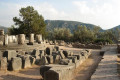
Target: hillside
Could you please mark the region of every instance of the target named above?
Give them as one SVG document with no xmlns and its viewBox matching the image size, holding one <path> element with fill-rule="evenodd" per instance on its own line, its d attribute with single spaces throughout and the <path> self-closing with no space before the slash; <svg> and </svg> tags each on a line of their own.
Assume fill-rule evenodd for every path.
<svg viewBox="0 0 120 80">
<path fill-rule="evenodd" d="M 70 32 L 73 32 L 73 30 L 78 29 L 76 28 L 80 25 L 85 26 L 91 29 L 94 29 L 92 28 L 97 26 L 96 25 L 85 23 L 75 21 L 71 21 L 57 20 L 47 20 L 45 21 L 47 29 L 48 30 L 53 30 L 55 28 L 64 28 L 62 27 L 68 28 L 72 31 Z M 101 31 L 105 31 L 102 29 L 101 27 Z"/>
</svg>

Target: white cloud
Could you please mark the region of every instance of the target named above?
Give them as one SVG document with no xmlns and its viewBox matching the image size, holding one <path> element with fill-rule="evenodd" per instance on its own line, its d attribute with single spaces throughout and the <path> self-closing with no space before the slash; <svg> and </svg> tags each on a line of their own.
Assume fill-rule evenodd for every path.
<svg viewBox="0 0 120 80">
<path fill-rule="evenodd" d="M 0 3 L 1 6 L 4 6 L 2 7 L 0 7 L 1 12 L 0 15 L 0 25 L 7 26 L 9 27 L 12 23 L 13 25 L 12 19 L 14 16 L 18 16 L 19 14 L 19 10 L 21 7 L 32 6 L 41 14 L 43 15 L 45 19 L 60 20 L 70 20 L 83 22 L 88 23 L 90 23 L 101 26 L 104 30 L 105 29 L 111 28 L 115 26 L 120 25 L 120 0 L 83 0 L 85 1 L 81 0 L 77 1 L 73 0 L 73 1 L 71 5 L 69 6 L 63 5 L 63 6 L 68 8 L 63 9 L 60 10 L 56 7 L 60 7 L 62 6 L 62 3 L 61 6 L 56 6 L 51 4 L 47 2 L 32 3 L 30 2 L 26 3 L 26 2 L 22 4 L 18 3 Z M 71 6 L 73 7 L 71 8 L 68 7 L 72 7 Z M 60 3 L 55 3 L 58 4 Z"/>
<path fill-rule="evenodd" d="M 91 23 L 98 25 L 99 25 L 103 28 L 106 29 L 111 28 L 115 26 L 120 24 L 120 15 L 119 17 L 120 11 L 120 1 L 118 0 L 114 1 L 116 0 L 108 0 L 110 1 L 106 0 L 107 1 L 103 0 L 103 1 L 101 0 L 97 0 L 93 0 L 90 2 L 86 0 L 87 1 L 74 1 L 73 3 L 77 8 L 78 11 L 75 13 L 74 14 L 78 13 L 80 16 L 81 17 L 82 15 L 82 18 L 84 19 L 81 19 L 81 21 Z M 85 18 L 83 18 L 83 17 L 87 17 Z M 102 1 L 102 4 L 101 3 L 101 2 Z M 77 14 L 76 16 L 78 16 Z"/>
</svg>

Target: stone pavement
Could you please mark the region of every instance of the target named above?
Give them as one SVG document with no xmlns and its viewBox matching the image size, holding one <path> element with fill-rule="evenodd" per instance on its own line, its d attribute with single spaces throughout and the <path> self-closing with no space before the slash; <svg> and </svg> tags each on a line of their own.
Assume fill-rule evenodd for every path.
<svg viewBox="0 0 120 80">
<path fill-rule="evenodd" d="M 99 64 L 98 67 L 93 75 L 92 74 L 91 80 L 120 80 L 119 76 L 117 72 L 117 58 L 116 47 L 110 47 L 105 49 L 104 47 L 105 52 L 106 51 L 103 57 L 103 58 Z"/>
</svg>

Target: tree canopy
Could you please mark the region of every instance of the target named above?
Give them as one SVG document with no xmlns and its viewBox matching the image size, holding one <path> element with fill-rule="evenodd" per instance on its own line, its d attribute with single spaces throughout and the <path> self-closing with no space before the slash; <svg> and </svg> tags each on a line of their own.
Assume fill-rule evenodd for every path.
<svg viewBox="0 0 120 80">
<path fill-rule="evenodd" d="M 13 20 L 16 26 L 19 26 L 17 27 L 12 26 L 9 30 L 9 33 L 12 34 L 18 34 L 23 33 L 27 35 L 29 35 L 31 33 L 38 34 L 42 34 L 44 36 L 47 34 L 45 33 L 46 27 L 43 16 L 42 15 L 38 15 L 40 14 L 35 10 L 34 9 L 32 6 L 28 6 L 24 8 L 21 8 L 19 11 L 19 16 L 21 17 L 14 17 Z"/>
</svg>

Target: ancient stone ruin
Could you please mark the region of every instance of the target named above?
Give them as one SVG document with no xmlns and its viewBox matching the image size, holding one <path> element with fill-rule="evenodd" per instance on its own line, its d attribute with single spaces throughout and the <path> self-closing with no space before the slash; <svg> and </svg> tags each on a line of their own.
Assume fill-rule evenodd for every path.
<svg viewBox="0 0 120 80">
<path fill-rule="evenodd" d="M 78 43 L 67 43 L 63 41 L 59 40 L 50 41 L 48 40 L 44 40 L 43 41 L 41 33 L 36 35 L 32 33 L 27 38 L 24 34 L 14 35 L 10 35 L 4 34 L 4 30 L 0 30 L 0 43 L 1 47 L 0 52 L 0 71 L 18 71 L 23 69 L 30 68 L 34 65 L 39 65 L 40 67 L 39 72 L 40 70 L 40 74 L 44 80 L 70 80 L 73 78 L 74 70 L 84 62 L 91 54 L 91 49 L 83 49 L 77 52 L 70 50 L 65 49 L 61 49 L 60 46 L 74 47 L 81 48 L 87 48 L 91 47 L 92 48 L 99 49 L 103 46 L 98 46 L 91 44 L 88 46 Z M 100 54 L 102 56 L 104 55 L 104 51 L 101 51 Z"/>
</svg>

